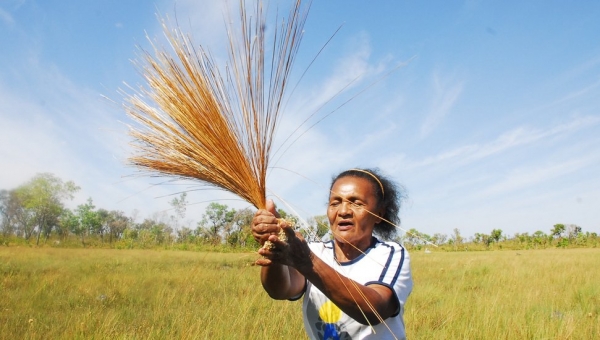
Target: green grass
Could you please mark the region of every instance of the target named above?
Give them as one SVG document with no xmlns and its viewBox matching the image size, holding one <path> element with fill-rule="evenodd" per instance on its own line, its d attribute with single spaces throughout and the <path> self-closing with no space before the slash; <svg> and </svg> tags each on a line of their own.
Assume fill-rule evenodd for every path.
<svg viewBox="0 0 600 340">
<path fill-rule="evenodd" d="M 288 319 L 297 320 L 301 318 L 300 304 L 284 303 L 270 300 L 263 291 L 258 280 L 258 268 L 250 266 L 256 255 L 140 250 L 108 250 L 0 248 L 0 339 L 69 339 L 73 338 L 88 339 L 199 339 L 246 338 L 247 333 L 253 338 L 296 338 L 304 334 L 301 322 L 287 323 Z"/>
<path fill-rule="evenodd" d="M 516 251 L 434 253 L 412 253 L 415 285 L 405 316 L 409 334 L 419 339 L 600 339 L 600 251 L 595 249 Z"/>
<path fill-rule="evenodd" d="M 301 302 L 272 301 L 263 291 L 259 282 L 259 268 L 252 266 L 256 254 L 227 254 L 180 251 L 34 248 L 22 247 L 0 247 L 0 339 L 291 339 L 306 338 L 301 321 Z M 410 339 L 591 339 L 600 337 L 600 251 L 593 249 L 559 250 L 517 251 L 411 253 L 415 287 L 404 314 Z"/>
</svg>

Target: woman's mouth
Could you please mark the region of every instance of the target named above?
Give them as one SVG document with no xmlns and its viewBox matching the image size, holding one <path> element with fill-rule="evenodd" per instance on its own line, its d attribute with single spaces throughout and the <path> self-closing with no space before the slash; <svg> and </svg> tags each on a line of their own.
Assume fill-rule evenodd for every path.
<svg viewBox="0 0 600 340">
<path fill-rule="evenodd" d="M 339 221 L 337 225 L 339 231 L 345 231 L 349 230 L 353 227 L 353 223 L 351 221 L 347 220 L 341 220 L 343 221 Z"/>
</svg>

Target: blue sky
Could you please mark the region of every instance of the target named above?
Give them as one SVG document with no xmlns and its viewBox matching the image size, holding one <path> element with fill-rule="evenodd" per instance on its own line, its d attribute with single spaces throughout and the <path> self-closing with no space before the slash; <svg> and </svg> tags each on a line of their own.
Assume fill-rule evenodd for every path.
<svg viewBox="0 0 600 340">
<path fill-rule="evenodd" d="M 549 231 L 554 223 L 577 224 L 585 231 L 600 231 L 600 38 L 600 3 L 592 1 L 567 2 L 559 1 L 379 1 L 375 2 L 330 0 L 313 2 L 293 78 L 296 82 L 315 55 L 341 24 L 341 30 L 318 58 L 291 97 L 279 130 L 278 142 L 345 85 L 352 85 L 314 115 L 309 124 L 329 115 L 302 136 L 275 165 L 292 171 L 273 169 L 268 182 L 270 190 L 286 200 L 304 217 L 325 213 L 328 183 L 332 175 L 350 167 L 378 167 L 406 187 L 408 196 L 401 213 L 403 229 L 415 228 L 428 234 L 449 233 L 458 227 L 465 236 L 500 228 L 506 233 Z M 192 183 L 154 185 L 164 180 L 136 176 L 136 171 L 125 161 L 130 151 L 120 89 L 142 82 L 131 60 L 136 58 L 136 44 L 147 48 L 146 34 L 152 38 L 162 36 L 156 13 L 177 18 L 182 28 L 192 34 L 195 42 L 209 47 L 218 59 L 224 57 L 223 1 L 104 1 L 100 2 L 5 0 L 0 3 L 0 189 L 13 189 L 40 172 L 51 172 L 65 180 L 74 180 L 82 189 L 70 205 L 81 204 L 90 196 L 99 207 L 122 210 L 130 215 L 136 208 L 138 220 L 169 208 L 170 194 L 198 187 Z M 231 199 L 225 192 L 190 191 L 187 220 L 199 220 L 208 200 Z M 247 207 L 245 202 L 221 201 L 235 208 Z M 359 92 L 356 98 L 331 114 L 335 108 Z M 399 66 L 389 77 L 383 75 Z"/>
</svg>

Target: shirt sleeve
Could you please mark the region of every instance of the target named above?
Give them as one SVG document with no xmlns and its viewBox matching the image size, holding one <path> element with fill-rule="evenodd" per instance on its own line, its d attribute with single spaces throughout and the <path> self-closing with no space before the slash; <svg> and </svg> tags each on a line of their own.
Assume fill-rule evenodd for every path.
<svg viewBox="0 0 600 340">
<path fill-rule="evenodd" d="M 410 260 L 408 252 L 401 246 L 397 244 L 391 245 L 387 244 L 388 250 L 382 258 L 387 257 L 385 260 L 385 264 L 377 281 L 371 281 L 366 283 L 366 285 L 377 284 L 385 286 L 392 290 L 399 303 L 400 310 L 403 309 L 405 303 L 412 290 L 413 282 L 410 267 Z"/>
<path fill-rule="evenodd" d="M 407 299 L 410 294 L 412 290 L 413 284 L 412 276 L 410 266 L 410 258 L 408 252 L 402 247 L 400 247 L 401 258 L 393 276 L 392 282 L 392 286 L 397 295 L 399 301 L 402 306 L 406 303 Z"/>
</svg>

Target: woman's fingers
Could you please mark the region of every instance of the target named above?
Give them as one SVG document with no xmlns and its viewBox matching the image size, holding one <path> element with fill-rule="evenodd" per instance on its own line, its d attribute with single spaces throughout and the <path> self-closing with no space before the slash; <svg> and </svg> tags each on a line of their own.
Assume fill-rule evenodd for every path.
<svg viewBox="0 0 600 340">
<path fill-rule="evenodd" d="M 275 247 L 269 248 L 263 247 L 258 250 L 258 254 L 262 257 L 254 263 L 261 266 L 268 266 L 274 263 L 279 263 L 284 264 L 285 256 L 280 248 Z M 275 239 L 272 240 L 275 241 Z"/>
<path fill-rule="evenodd" d="M 273 201 L 271 200 L 267 200 L 266 203 L 266 209 L 269 213 L 273 214 L 276 218 L 279 218 L 280 216 L 276 209 L 276 207 Z"/>
<path fill-rule="evenodd" d="M 252 234 L 256 241 L 262 245 L 267 239 L 270 235 L 279 233 L 279 228 L 277 225 L 277 217 L 270 212 L 264 209 L 259 209 L 256 213 L 253 219 L 252 224 Z"/>
<path fill-rule="evenodd" d="M 283 224 L 282 226 L 281 224 L 281 228 L 284 232 L 288 240 L 293 239 L 291 238 L 296 237 L 296 234 L 294 230 L 291 225 L 287 224 Z"/>
<path fill-rule="evenodd" d="M 266 258 L 261 258 L 255 261 L 256 266 L 257 265 L 262 266 L 268 266 L 272 264 L 272 261 Z"/>
</svg>

